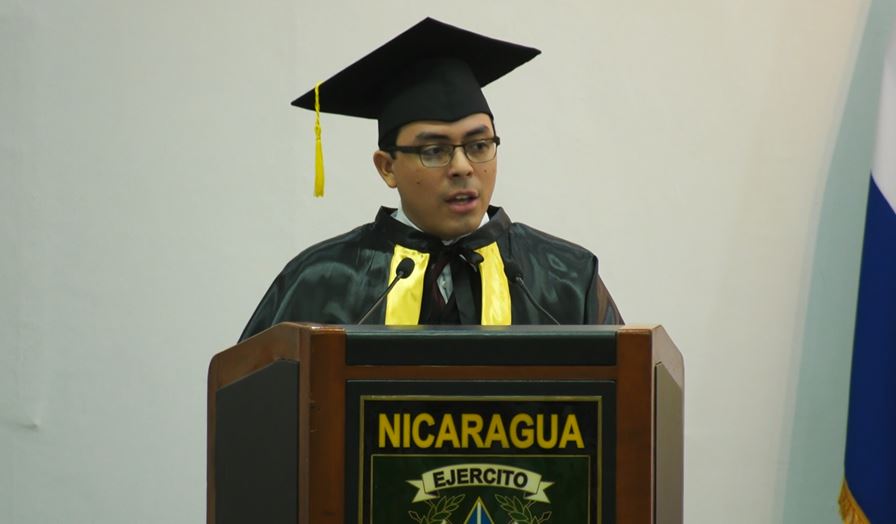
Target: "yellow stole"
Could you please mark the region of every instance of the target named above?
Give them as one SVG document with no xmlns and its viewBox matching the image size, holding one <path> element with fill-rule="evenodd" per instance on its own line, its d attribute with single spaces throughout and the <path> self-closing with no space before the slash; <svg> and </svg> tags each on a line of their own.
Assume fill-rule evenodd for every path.
<svg viewBox="0 0 896 524">
<path fill-rule="evenodd" d="M 399 281 L 387 297 L 385 325 L 417 325 L 421 309 L 425 271 L 430 255 L 397 244 L 394 249 L 386 284 L 394 275 L 399 262 L 406 257 L 414 260 L 415 268 L 409 277 Z M 495 242 L 474 250 L 484 258 L 478 268 L 482 281 L 481 325 L 511 325 L 511 302 L 509 290 L 509 284 L 504 271 L 504 265 L 497 244 Z"/>
</svg>

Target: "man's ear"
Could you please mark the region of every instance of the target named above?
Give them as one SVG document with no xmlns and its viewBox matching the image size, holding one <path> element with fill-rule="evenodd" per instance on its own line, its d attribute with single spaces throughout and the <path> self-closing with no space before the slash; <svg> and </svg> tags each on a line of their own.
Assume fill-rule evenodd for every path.
<svg viewBox="0 0 896 524">
<path fill-rule="evenodd" d="M 393 171 L 393 166 L 395 159 L 387 152 L 380 150 L 376 150 L 373 155 L 373 162 L 379 174 L 388 187 L 395 188 L 397 185 Z"/>
</svg>

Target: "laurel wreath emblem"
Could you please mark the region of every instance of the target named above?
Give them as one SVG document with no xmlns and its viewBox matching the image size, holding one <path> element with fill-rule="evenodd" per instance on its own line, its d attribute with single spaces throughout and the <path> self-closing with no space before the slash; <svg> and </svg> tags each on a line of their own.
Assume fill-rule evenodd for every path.
<svg viewBox="0 0 896 524">
<path fill-rule="evenodd" d="M 441 497 L 433 501 L 427 500 L 423 501 L 428 505 L 428 511 L 425 515 L 421 515 L 415 511 L 408 511 L 410 518 L 419 524 L 437 524 L 450 523 L 450 517 L 458 508 L 465 496 L 463 493 L 452 497 Z"/>
<path fill-rule="evenodd" d="M 529 500 L 525 502 L 519 498 L 514 496 L 503 496 L 495 493 L 495 497 L 500 506 L 508 515 L 515 524 L 540 524 L 549 520 L 552 513 L 551 511 L 545 511 L 539 516 L 534 515 L 531 509 L 534 501 Z"/>
</svg>

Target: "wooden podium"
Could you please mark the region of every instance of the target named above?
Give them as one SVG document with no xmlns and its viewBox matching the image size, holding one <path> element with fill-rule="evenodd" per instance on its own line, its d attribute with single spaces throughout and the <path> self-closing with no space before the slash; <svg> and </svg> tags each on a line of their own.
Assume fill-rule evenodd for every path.
<svg viewBox="0 0 896 524">
<path fill-rule="evenodd" d="M 317 524 L 456 523 L 603 524 L 682 523 L 683 464 L 683 359 L 661 326 L 613 326 L 409 327 L 307 325 L 283 323 L 216 355 L 210 363 L 208 385 L 207 523 L 216 524 L 247 522 Z"/>
</svg>

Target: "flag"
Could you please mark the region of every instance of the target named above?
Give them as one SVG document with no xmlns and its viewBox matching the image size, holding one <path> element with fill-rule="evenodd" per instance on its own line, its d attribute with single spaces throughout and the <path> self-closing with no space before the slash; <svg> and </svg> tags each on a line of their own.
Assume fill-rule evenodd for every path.
<svg viewBox="0 0 896 524">
<path fill-rule="evenodd" d="M 872 169 L 863 246 L 852 363 L 844 479 L 840 496 L 840 512 L 844 522 L 851 524 L 896 524 L 896 32 L 892 32 L 885 60 L 880 101 L 875 156 Z"/>
</svg>

